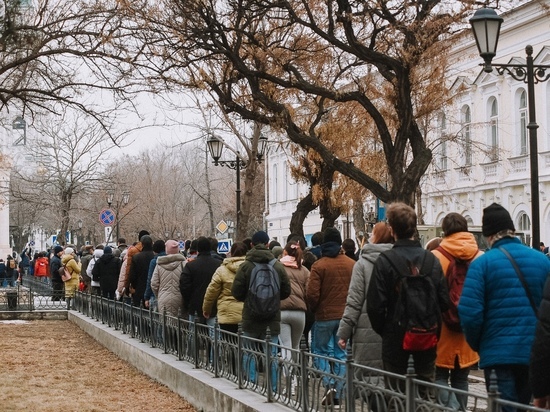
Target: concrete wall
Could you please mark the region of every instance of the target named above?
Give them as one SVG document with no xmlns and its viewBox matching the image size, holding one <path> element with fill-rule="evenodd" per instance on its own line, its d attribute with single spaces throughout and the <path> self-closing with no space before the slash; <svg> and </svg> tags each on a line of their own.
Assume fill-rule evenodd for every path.
<svg viewBox="0 0 550 412">
<path fill-rule="evenodd" d="M 70 311 L 67 318 L 120 358 L 126 361 L 148 376 L 165 385 L 170 389 L 184 398 L 198 410 L 205 411 L 259 412 L 290 411 L 292 410 L 280 404 L 267 403 L 265 398 L 251 391 L 237 388 L 236 384 L 222 378 L 214 378 L 212 374 L 202 370 L 194 369 L 192 365 L 183 361 L 178 361 L 175 356 L 162 353 L 159 349 L 153 348 L 132 338 L 128 335 L 107 326 L 74 311 Z"/>
</svg>

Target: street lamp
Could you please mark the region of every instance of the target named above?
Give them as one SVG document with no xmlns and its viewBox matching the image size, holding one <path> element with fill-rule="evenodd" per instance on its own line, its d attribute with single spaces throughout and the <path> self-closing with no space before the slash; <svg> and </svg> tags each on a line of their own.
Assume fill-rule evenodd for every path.
<svg viewBox="0 0 550 412">
<path fill-rule="evenodd" d="M 492 60 L 496 55 L 496 50 L 501 26 L 503 19 L 492 9 L 484 8 L 475 12 L 470 21 L 480 55 L 484 59 L 483 70 L 488 73 L 492 72 L 493 66 L 499 75 L 506 73 L 516 80 L 527 83 L 529 122 L 527 126 L 529 133 L 529 144 L 532 218 L 531 231 L 533 248 L 539 248 L 540 240 L 540 224 L 538 158 L 537 131 L 534 84 L 547 81 L 550 77 L 550 73 L 546 73 L 546 69 L 550 69 L 550 65 L 534 65 L 532 54 L 534 48 L 530 45 L 526 45 L 526 64 L 493 64 Z"/>
<path fill-rule="evenodd" d="M 207 141 L 207 146 L 216 166 L 220 165 L 228 167 L 236 171 L 236 233 L 239 233 L 241 206 L 240 196 L 241 192 L 240 183 L 240 174 L 241 170 L 247 167 L 248 163 L 241 159 L 239 152 L 235 152 L 236 155 L 235 160 L 219 160 L 222 156 L 223 146 L 227 144 L 220 138 L 212 134 L 211 136 Z M 268 141 L 267 137 L 260 135 L 258 141 L 257 160 L 260 164 L 264 156 Z"/>
<path fill-rule="evenodd" d="M 19 139 L 14 142 L 14 145 L 19 145 L 21 144 L 26 145 L 26 129 L 27 127 L 25 119 L 21 116 L 17 116 L 13 122 L 11 127 L 15 130 L 22 130 L 23 132 L 23 136 Z"/>
<path fill-rule="evenodd" d="M 114 209 L 115 209 L 116 229 L 116 242 L 119 238 L 119 221 L 122 219 L 119 219 L 119 211 L 125 206 L 129 203 L 130 195 L 130 191 L 124 190 L 122 193 L 120 200 L 117 200 Z M 110 189 L 107 193 L 106 198 L 109 207 L 110 209 L 115 199 L 115 193 L 114 189 Z"/>
</svg>

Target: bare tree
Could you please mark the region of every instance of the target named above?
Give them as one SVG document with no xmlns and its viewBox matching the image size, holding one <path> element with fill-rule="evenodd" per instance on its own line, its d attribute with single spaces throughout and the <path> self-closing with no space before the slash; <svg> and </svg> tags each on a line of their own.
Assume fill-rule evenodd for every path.
<svg viewBox="0 0 550 412">
<path fill-rule="evenodd" d="M 27 149 L 27 154 L 33 159 L 30 167 L 15 167 L 11 181 L 11 195 L 13 199 L 24 202 L 37 210 L 50 210 L 56 218 L 52 224 L 63 236 L 69 228 L 71 215 L 75 208 L 75 199 L 89 194 L 101 181 L 101 175 L 108 150 L 115 145 L 109 140 L 100 125 L 81 114 L 76 114 L 68 110 L 61 118 L 57 117 L 44 119 L 42 124 L 37 124 L 37 132 L 41 135 Z M 13 213 L 19 213 L 16 209 Z"/>
</svg>

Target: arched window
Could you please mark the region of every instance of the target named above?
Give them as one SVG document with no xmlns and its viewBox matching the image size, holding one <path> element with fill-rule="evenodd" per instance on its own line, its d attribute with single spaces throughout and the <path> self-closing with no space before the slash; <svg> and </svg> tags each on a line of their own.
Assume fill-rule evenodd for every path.
<svg viewBox="0 0 550 412">
<path fill-rule="evenodd" d="M 497 100 L 493 97 L 489 102 L 490 113 L 489 122 L 490 127 L 489 128 L 488 144 L 489 146 L 489 156 L 490 160 L 494 161 L 498 161 L 498 150 L 499 152 L 498 143 L 498 105 Z"/>
<path fill-rule="evenodd" d="M 277 164 L 273 164 L 272 169 L 272 203 L 277 203 L 279 199 L 278 196 L 278 169 Z"/>
<path fill-rule="evenodd" d="M 464 153 L 464 166 L 468 166 L 472 165 L 472 152 L 471 129 L 471 111 L 469 106 L 465 105 L 462 109 L 462 133 Z"/>
<path fill-rule="evenodd" d="M 522 90 L 519 99 L 519 143 L 520 155 L 528 155 L 527 134 L 527 103 L 526 94 L 525 90 Z"/>
<path fill-rule="evenodd" d="M 447 147 L 446 124 L 446 117 L 444 113 L 441 113 L 439 117 L 439 136 L 440 140 L 439 145 L 439 154 L 438 169 L 443 171 L 447 169 Z"/>
<path fill-rule="evenodd" d="M 529 217 L 526 213 L 523 212 L 519 215 L 517 224 L 519 232 L 520 231 L 530 231 L 531 229 L 531 225 Z"/>
</svg>

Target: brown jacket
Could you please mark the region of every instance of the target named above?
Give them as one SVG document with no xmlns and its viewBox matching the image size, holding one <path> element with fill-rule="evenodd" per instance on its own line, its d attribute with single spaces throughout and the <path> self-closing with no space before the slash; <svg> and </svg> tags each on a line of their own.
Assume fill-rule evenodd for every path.
<svg viewBox="0 0 550 412">
<path fill-rule="evenodd" d="M 296 310 L 307 311 L 306 301 L 305 300 L 307 283 L 309 276 L 309 270 L 303 265 L 300 269 L 288 266 L 285 265 L 285 269 L 289 278 L 291 287 L 291 293 L 289 297 L 281 301 L 281 310 Z"/>
<path fill-rule="evenodd" d="M 341 320 L 344 310 L 353 268 L 355 261 L 343 254 L 339 254 L 334 257 L 323 257 L 315 262 L 312 267 L 307 287 L 306 298 L 310 310 L 315 313 L 315 320 L 319 321 L 328 320 Z"/>
<path fill-rule="evenodd" d="M 125 273 L 124 280 L 124 286 L 127 292 L 129 290 L 130 280 L 130 275 L 129 277 L 130 272 L 132 257 L 141 252 L 143 248 L 143 247 L 140 241 L 136 245 L 132 246 L 127 250 L 126 261 Z"/>
</svg>

